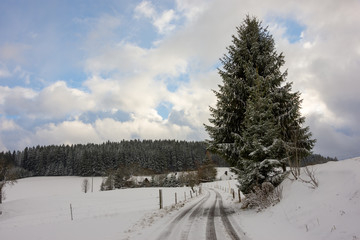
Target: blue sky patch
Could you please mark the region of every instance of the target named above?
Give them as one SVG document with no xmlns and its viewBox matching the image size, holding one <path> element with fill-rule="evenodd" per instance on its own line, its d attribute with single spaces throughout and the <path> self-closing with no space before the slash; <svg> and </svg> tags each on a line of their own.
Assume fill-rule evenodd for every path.
<svg viewBox="0 0 360 240">
<path fill-rule="evenodd" d="M 18 115 L 6 115 L 0 114 L 0 118 L 3 117 L 7 119 L 15 120 L 20 118 L 20 116 Z"/>
<path fill-rule="evenodd" d="M 290 43 L 295 43 L 301 40 L 302 36 L 301 37 L 303 30 L 304 32 L 306 28 L 307 27 L 294 19 L 290 18 L 277 18 L 275 21 L 281 25 L 286 29 L 284 34 L 283 37 L 287 38 Z"/>
<path fill-rule="evenodd" d="M 176 77 L 176 79 L 170 78 L 169 77 L 166 81 L 167 86 L 167 90 L 171 92 L 176 92 L 179 87 L 182 83 L 188 83 L 190 80 L 190 75 L 187 73 L 183 73 Z"/>
<path fill-rule="evenodd" d="M 336 133 L 337 132 L 344 134 L 346 136 L 351 137 L 353 136 L 353 132 L 350 128 L 346 127 L 344 127 L 336 129 Z"/>
<path fill-rule="evenodd" d="M 168 117 L 170 113 L 173 106 L 174 105 L 169 102 L 161 102 L 157 107 L 156 109 L 159 115 L 164 119 L 168 119 Z"/>
<path fill-rule="evenodd" d="M 167 90 L 171 92 L 176 92 L 179 87 L 179 84 L 178 84 L 174 82 L 172 83 L 167 84 Z"/>
</svg>

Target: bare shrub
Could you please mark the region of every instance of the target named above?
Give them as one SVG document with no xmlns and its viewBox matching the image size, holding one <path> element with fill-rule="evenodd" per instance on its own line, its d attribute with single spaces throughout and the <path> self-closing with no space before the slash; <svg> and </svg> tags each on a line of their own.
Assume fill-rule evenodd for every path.
<svg viewBox="0 0 360 240">
<path fill-rule="evenodd" d="M 208 161 L 207 161 L 202 165 L 198 167 L 198 182 L 210 182 L 215 180 L 217 173 L 217 171 L 214 164 L 210 158 Z"/>
<path fill-rule="evenodd" d="M 82 191 L 85 193 L 87 193 L 89 188 L 89 180 L 88 179 L 84 179 L 82 183 Z"/>
<path fill-rule="evenodd" d="M 316 170 L 313 168 L 311 167 L 310 169 L 307 165 L 304 169 L 303 167 L 305 175 L 308 177 L 308 180 L 305 180 L 300 178 L 301 180 L 302 181 L 311 185 L 311 188 L 315 189 L 316 188 L 320 185 L 319 184 L 318 178 L 317 180 L 315 173 L 316 175 Z"/>
<path fill-rule="evenodd" d="M 3 199 L 5 199 L 4 187 L 8 184 L 12 185 L 12 184 L 16 183 L 16 177 L 17 179 L 16 172 L 12 170 L 15 168 L 9 163 L 3 159 L 0 159 L 0 204 L 1 204 Z"/>
<path fill-rule="evenodd" d="M 256 186 L 255 186 L 252 192 L 248 194 L 245 195 L 245 199 L 243 203 L 242 208 L 258 208 L 259 211 L 273 205 L 277 204 L 282 198 L 282 190 L 283 190 L 282 186 L 279 186 L 275 188 L 274 187 L 270 182 L 265 182 L 260 186 L 262 187 Z"/>
</svg>

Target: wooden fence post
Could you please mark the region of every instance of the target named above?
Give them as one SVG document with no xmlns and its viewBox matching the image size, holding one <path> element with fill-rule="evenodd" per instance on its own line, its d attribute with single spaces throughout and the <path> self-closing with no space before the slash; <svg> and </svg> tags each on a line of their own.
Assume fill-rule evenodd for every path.
<svg viewBox="0 0 360 240">
<path fill-rule="evenodd" d="M 70 207 L 71 219 L 73 222 L 73 215 L 72 204 L 70 202 Z"/>
<path fill-rule="evenodd" d="M 93 192 L 93 176 L 92 178 L 92 183 L 91 188 L 91 192 Z"/>
<path fill-rule="evenodd" d="M 175 204 L 177 204 L 177 193 L 175 193 Z"/>
<path fill-rule="evenodd" d="M 238 190 L 239 204 L 241 202 L 241 198 L 240 189 L 238 189 Z"/>
<path fill-rule="evenodd" d="M 160 209 L 164 208 L 163 207 L 163 204 L 162 191 L 163 190 L 159 189 L 159 201 Z"/>
<path fill-rule="evenodd" d="M 190 191 L 190 196 L 192 199 L 192 191 Z"/>
<path fill-rule="evenodd" d="M 235 193 L 234 189 L 231 189 L 233 197 L 234 200 L 235 198 Z"/>
</svg>

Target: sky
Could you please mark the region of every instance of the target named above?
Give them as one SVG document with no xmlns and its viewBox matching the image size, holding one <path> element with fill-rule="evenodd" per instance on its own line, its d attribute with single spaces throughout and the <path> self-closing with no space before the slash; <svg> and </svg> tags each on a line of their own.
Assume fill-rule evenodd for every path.
<svg viewBox="0 0 360 240">
<path fill-rule="evenodd" d="M 210 116 L 209 106 L 215 106 L 216 98 L 212 90 L 217 90 L 222 81 L 217 69 L 222 66 L 219 60 L 226 54 L 237 26 L 241 25 L 246 15 L 258 17 L 275 39 L 277 53 L 284 53 L 286 63 L 283 70 L 288 70 L 287 81 L 293 82 L 293 90 L 302 93 L 302 113 L 306 118 L 306 123 L 317 142 L 313 150 L 316 153 L 341 159 L 360 156 L 360 90 L 360 14 L 360 0 L 314 0 L 299 1 L 277 0 L 262 1 L 254 0 L 158 0 L 154 1 L 128 0 L 1 0 L 0 7 L 0 151 L 22 150 L 28 146 L 59 144 L 96 143 L 134 139 L 171 139 L 195 141 L 202 141 L 209 138 L 204 128 Z"/>
</svg>

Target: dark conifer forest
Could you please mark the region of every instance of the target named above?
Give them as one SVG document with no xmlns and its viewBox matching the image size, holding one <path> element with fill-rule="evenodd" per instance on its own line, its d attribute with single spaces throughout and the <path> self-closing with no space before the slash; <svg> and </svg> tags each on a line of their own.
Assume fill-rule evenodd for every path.
<svg viewBox="0 0 360 240">
<path fill-rule="evenodd" d="M 134 140 L 126 141 L 124 140 L 120 142 L 108 142 L 100 144 L 96 144 L 56 145 L 46 146 L 26 147 L 23 151 L 5 152 L 0 152 L 0 158 L 4 159 L 21 169 L 22 177 L 33 176 L 99 176 L 104 175 L 111 170 L 116 169 L 120 166 L 135 168 L 149 174 L 153 174 L 164 173 L 172 171 L 183 171 L 196 169 L 210 158 L 218 166 L 227 166 L 225 161 L 218 156 L 211 154 L 206 155 L 206 144 L 203 142 L 193 142 L 170 140 Z"/>
</svg>

